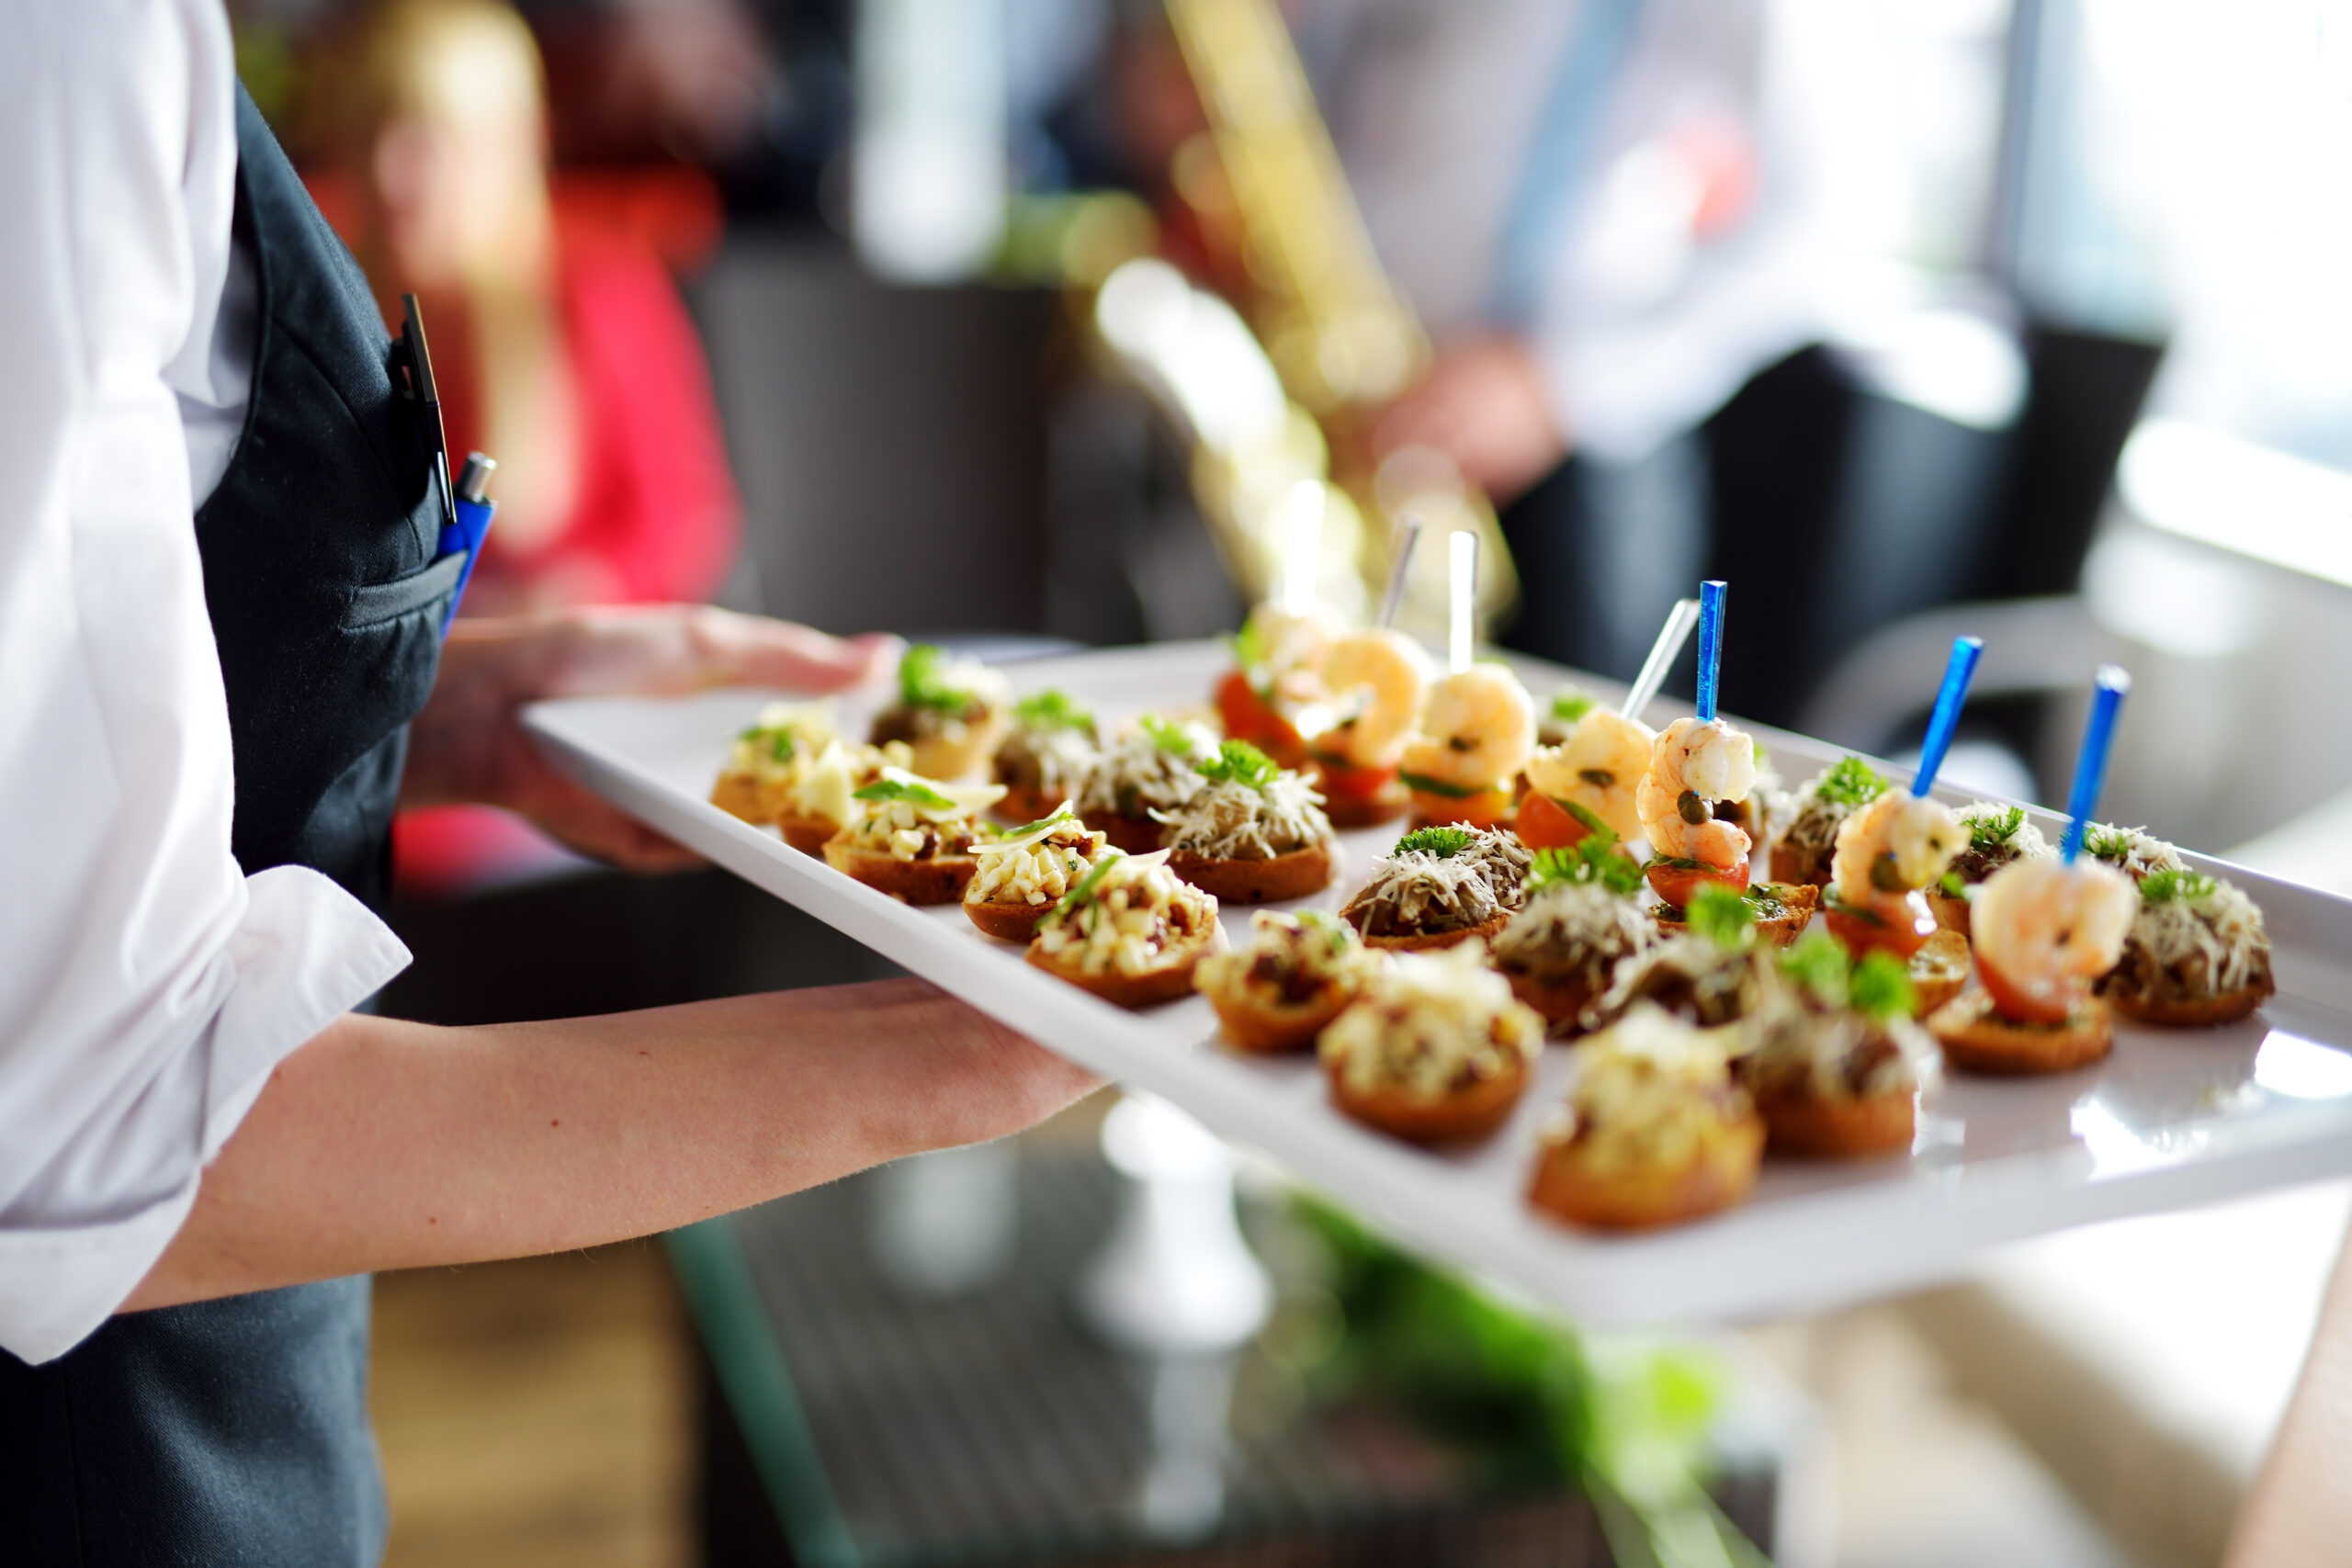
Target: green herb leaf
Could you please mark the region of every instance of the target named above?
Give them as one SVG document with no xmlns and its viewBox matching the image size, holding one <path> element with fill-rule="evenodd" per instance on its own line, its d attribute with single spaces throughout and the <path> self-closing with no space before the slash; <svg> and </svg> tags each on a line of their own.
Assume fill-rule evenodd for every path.
<svg viewBox="0 0 2352 1568">
<path fill-rule="evenodd" d="M 1084 877 L 1068 892 L 1055 908 L 1054 917 L 1065 916 L 1091 901 L 1114 863 L 1127 857 L 1121 851 L 1106 848 L 1101 857 L 1094 862 Z"/>
<path fill-rule="evenodd" d="M 1481 789 L 1455 785 L 1426 775 L 1400 770 L 1399 778 L 1411 790 L 1452 799 L 1466 798 L 1484 793 Z"/>
<path fill-rule="evenodd" d="M 1824 931 L 1808 931 L 1780 955 L 1779 965 L 1783 975 L 1811 992 L 1820 1004 L 1832 1009 L 1846 1006 L 1849 996 L 1850 959 L 1842 943 Z"/>
<path fill-rule="evenodd" d="M 1046 818 L 1014 828 L 1001 830 L 997 836 L 1004 840 L 1016 840 L 1034 833 L 1040 833 L 1050 828 L 1065 823 L 1076 825 L 1079 819 L 1073 811 L 1062 809 Z"/>
<path fill-rule="evenodd" d="M 1966 884 L 1958 871 L 1946 871 L 1939 879 L 1939 886 L 1943 894 L 1953 898 L 1961 898 L 1966 897 Z"/>
<path fill-rule="evenodd" d="M 1696 890 L 1684 915 L 1690 930 L 1728 950 L 1746 948 L 1754 940 L 1755 910 L 1747 901 L 1731 888 L 1716 883 L 1707 883 Z"/>
<path fill-rule="evenodd" d="M 1815 788 L 1816 798 L 1850 808 L 1857 807 L 1877 798 L 1890 787 L 1888 780 L 1858 756 L 1848 755 L 1827 770 Z"/>
<path fill-rule="evenodd" d="M 1720 869 L 1708 866 L 1706 863 L 1691 858 L 1654 855 L 1646 865 L 1683 870 L 1701 870 Z"/>
<path fill-rule="evenodd" d="M 1261 668 L 1267 661 L 1266 650 L 1254 613 L 1239 630 L 1228 636 L 1227 640 L 1238 665 L 1246 671 Z"/>
<path fill-rule="evenodd" d="M 1994 815 L 1969 818 L 1971 849 L 1982 852 L 1995 850 L 2010 843 L 2025 822 L 2025 810 L 2019 807 L 2012 807 Z"/>
<path fill-rule="evenodd" d="M 1091 731 L 1095 721 L 1091 712 L 1057 689 L 1046 689 L 1020 699 L 1012 707 L 1016 723 L 1026 728 L 1051 731 L 1070 730 Z"/>
<path fill-rule="evenodd" d="M 1887 922 L 1881 915 L 1862 906 L 1854 904 L 1839 896 L 1834 885 L 1823 890 L 1822 904 L 1825 908 L 1842 913 L 1877 928 L 1883 928 Z"/>
<path fill-rule="evenodd" d="M 853 792 L 855 799 L 870 802 L 904 802 L 924 809 L 942 810 L 956 810 L 956 802 L 921 782 L 884 778 Z"/>
<path fill-rule="evenodd" d="M 1612 894 L 1630 897 L 1643 884 L 1642 869 L 1629 856 L 1615 851 L 1607 840 L 1590 837 L 1574 846 L 1548 848 L 1533 855 L 1526 884 L 1531 894 L 1554 884 L 1600 883 Z"/>
<path fill-rule="evenodd" d="M 1567 688 L 1555 694 L 1551 701 L 1550 713 L 1552 718 L 1563 724 L 1573 725 L 1596 706 L 1594 700 L 1574 688 Z"/>
<path fill-rule="evenodd" d="M 2122 829 L 2094 824 L 2086 827 L 2082 848 L 2096 859 L 2120 866 L 2125 865 L 2129 861 L 2132 850 L 2132 835 Z"/>
<path fill-rule="evenodd" d="M 1442 859 L 1448 858 L 1475 843 L 1479 836 L 1476 830 L 1462 826 L 1432 826 L 1408 832 L 1396 841 L 1393 853 L 1423 852 Z"/>
<path fill-rule="evenodd" d="M 1236 783 L 1261 792 L 1282 773 L 1280 767 L 1258 748 L 1245 741 L 1228 739 L 1221 742 L 1216 755 L 1200 761 L 1195 770 L 1212 784 Z"/>
<path fill-rule="evenodd" d="M 973 694 L 950 683 L 944 673 L 944 651 L 935 645 L 917 644 L 908 647 L 899 669 L 899 699 L 906 706 L 926 708 L 948 714 L 962 714 L 974 705 Z"/>
<path fill-rule="evenodd" d="M 1195 739 L 1182 725 L 1157 715 L 1144 715 L 1139 720 L 1140 726 L 1161 752 L 1190 759 L 1197 753 Z"/>
<path fill-rule="evenodd" d="M 2186 869 L 2161 868 L 2153 872 L 2142 882 L 2140 889 L 2143 901 L 2153 904 L 2178 901 L 2193 903 L 2207 898 L 2217 891 L 2218 886 L 2214 878 Z"/>
<path fill-rule="evenodd" d="M 1904 962 L 1883 950 L 1872 950 L 1854 965 L 1849 984 L 1849 1001 L 1854 1010 L 1880 1022 L 1895 1016 L 1910 1017 L 1918 1010 L 1917 996 Z"/>
<path fill-rule="evenodd" d="M 1598 814 L 1579 803 L 1570 800 L 1560 800 L 1555 797 L 1555 803 L 1588 829 L 1589 834 L 1600 840 L 1604 845 L 1616 843 L 1619 836 Z"/>
</svg>

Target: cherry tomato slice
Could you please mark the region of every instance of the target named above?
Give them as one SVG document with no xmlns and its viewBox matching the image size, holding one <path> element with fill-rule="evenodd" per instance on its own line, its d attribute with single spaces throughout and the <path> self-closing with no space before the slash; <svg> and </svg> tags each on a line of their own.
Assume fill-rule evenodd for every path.
<svg viewBox="0 0 2352 1568">
<path fill-rule="evenodd" d="M 1531 852 L 1576 845 L 1590 835 L 1592 829 L 1554 799 L 1532 789 L 1521 799 L 1516 831 Z"/>
<path fill-rule="evenodd" d="M 1705 866 L 1693 868 L 1652 863 L 1645 870 L 1650 884 L 1662 901 L 1675 908 L 1686 908 L 1699 888 L 1710 883 L 1724 886 L 1735 892 L 1744 892 L 1749 884 L 1751 862 L 1744 856 L 1737 866 L 1727 870 Z"/>
<path fill-rule="evenodd" d="M 1868 910 L 1877 920 L 1833 905 L 1826 910 L 1826 922 L 1830 931 L 1857 957 L 1878 949 L 1907 961 L 1939 928 L 1922 893 L 1913 891 L 1897 897 L 1881 896 L 1872 898 Z"/>
<path fill-rule="evenodd" d="M 1306 760 L 1306 748 L 1295 727 L 1272 707 L 1253 687 L 1243 671 L 1236 668 L 1219 680 L 1214 696 L 1223 728 L 1229 738 L 1245 740 L 1260 748 L 1281 767 L 1295 768 Z"/>
<path fill-rule="evenodd" d="M 1510 787 L 1498 786 L 1462 797 L 1416 790 L 1410 791 L 1417 820 L 1434 825 L 1465 824 L 1476 828 L 1491 828 L 1510 819 L 1515 802 Z"/>
<path fill-rule="evenodd" d="M 2013 984 L 1979 957 L 1975 967 L 1996 1009 L 2005 1017 L 2019 1022 L 2063 1024 L 2071 1014 L 2077 997 L 2066 995 L 2058 999 L 2040 998 Z"/>
</svg>

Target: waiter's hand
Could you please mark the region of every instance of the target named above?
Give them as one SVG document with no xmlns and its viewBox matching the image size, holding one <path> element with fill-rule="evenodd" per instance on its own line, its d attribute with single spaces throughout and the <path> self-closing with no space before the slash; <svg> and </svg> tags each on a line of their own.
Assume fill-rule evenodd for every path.
<svg viewBox="0 0 2352 1568">
<path fill-rule="evenodd" d="M 843 641 L 797 625 L 704 606 L 658 605 L 569 610 L 514 618 L 459 619 L 448 636 L 433 694 L 412 726 L 412 744 L 401 797 L 401 807 L 477 803 L 514 810 L 581 853 L 634 870 L 664 871 L 697 863 L 697 857 L 550 769 L 517 721 L 522 705 L 543 698 L 613 694 L 676 694 L 725 686 L 759 686 L 818 694 L 842 691 L 891 668 L 898 640 L 879 634 Z"/>
<path fill-rule="evenodd" d="M 1452 457 L 1465 478 L 1498 502 L 1509 502 L 1541 479 L 1567 454 L 1567 443 L 1531 348 L 1519 337 L 1495 333 L 1460 341 L 1442 347 L 1430 374 L 1389 406 L 1373 424 L 1375 458 L 1407 446 L 1432 446 Z"/>
</svg>

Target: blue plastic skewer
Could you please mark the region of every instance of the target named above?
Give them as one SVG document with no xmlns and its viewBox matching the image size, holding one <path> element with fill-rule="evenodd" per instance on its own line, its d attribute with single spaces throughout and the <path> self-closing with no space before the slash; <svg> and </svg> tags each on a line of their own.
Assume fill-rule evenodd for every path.
<svg viewBox="0 0 2352 1568">
<path fill-rule="evenodd" d="M 2060 850 L 2064 863 L 2071 864 L 2078 858 L 2086 832 L 2099 798 L 2119 710 L 2132 684 L 2128 672 L 2114 665 L 2101 665 L 2096 675 L 2093 703 L 2080 750 L 2068 806 L 2069 820 Z"/>
<path fill-rule="evenodd" d="M 1946 757 L 1966 700 L 1966 694 L 1984 646 L 1980 637 L 1962 636 L 1955 639 L 1924 740 L 1920 761 L 1910 790 L 1915 797 L 1926 798 Z"/>
<path fill-rule="evenodd" d="M 1697 716 L 1702 722 L 1712 722 L 1716 716 L 1719 666 L 1727 585 L 1724 581 L 1705 581 L 1701 585 L 1700 644 L 1697 682 Z"/>
</svg>

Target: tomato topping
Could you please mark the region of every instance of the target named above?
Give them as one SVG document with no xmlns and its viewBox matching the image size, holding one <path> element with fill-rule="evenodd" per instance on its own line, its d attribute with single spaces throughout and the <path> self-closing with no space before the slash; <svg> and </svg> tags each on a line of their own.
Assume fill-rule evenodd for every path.
<svg viewBox="0 0 2352 1568">
<path fill-rule="evenodd" d="M 1515 802 L 1511 790 L 1507 786 L 1498 786 L 1460 796 L 1413 789 L 1410 793 L 1418 820 L 1435 825 L 1464 824 L 1479 828 L 1492 828 L 1510 819 Z"/>
<path fill-rule="evenodd" d="M 1532 789 L 1521 799 L 1516 831 L 1531 852 L 1575 845 L 1591 835 L 1591 829 L 1551 797 Z"/>
<path fill-rule="evenodd" d="M 1293 769 L 1306 760 L 1306 748 L 1295 727 L 1268 704 L 1264 697 L 1252 686 L 1244 671 L 1237 668 L 1219 679 L 1214 698 L 1226 736 L 1255 744 L 1280 766 Z"/>
<path fill-rule="evenodd" d="M 2020 1022 L 2063 1024 L 2073 1012 L 2075 997 L 2067 994 L 2055 1001 L 2037 997 L 2014 985 L 1980 957 L 1975 964 L 1985 989 L 1996 1010 L 2006 1018 Z"/>
<path fill-rule="evenodd" d="M 1360 768 L 1319 753 L 1314 753 L 1313 760 L 1317 771 L 1320 786 L 1326 795 L 1341 795 L 1365 799 L 1379 795 L 1397 779 L 1397 768 Z"/>
<path fill-rule="evenodd" d="M 1830 931 L 1857 957 L 1878 949 L 1907 961 L 1939 928 L 1923 895 L 1915 890 L 1898 897 L 1873 897 L 1864 913 L 1832 903 L 1825 909 L 1826 922 Z"/>
<path fill-rule="evenodd" d="M 1677 909 L 1686 908 L 1698 888 L 1711 882 L 1742 893 L 1749 886 L 1751 864 L 1749 858 L 1744 856 L 1736 866 L 1728 870 L 1708 866 L 1691 867 L 1655 862 L 1645 868 L 1650 885 L 1664 903 Z"/>
</svg>

